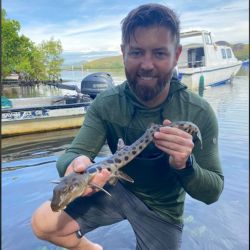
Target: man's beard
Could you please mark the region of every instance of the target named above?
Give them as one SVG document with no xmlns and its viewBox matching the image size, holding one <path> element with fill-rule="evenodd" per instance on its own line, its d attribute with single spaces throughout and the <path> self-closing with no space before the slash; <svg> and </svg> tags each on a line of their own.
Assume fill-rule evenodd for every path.
<svg viewBox="0 0 250 250">
<path fill-rule="evenodd" d="M 146 85 L 138 84 L 136 80 L 136 76 L 130 76 L 132 75 L 128 73 L 126 69 L 125 70 L 125 74 L 128 81 L 128 83 L 130 87 L 139 100 L 143 101 L 144 102 L 152 101 L 155 98 L 162 92 L 168 83 L 170 83 L 170 81 L 172 77 L 172 71 L 171 71 L 166 75 L 163 77 L 158 77 L 157 82 L 155 85 L 151 86 Z M 150 74 L 146 73 L 142 75 L 144 75 L 150 77 Z"/>
</svg>

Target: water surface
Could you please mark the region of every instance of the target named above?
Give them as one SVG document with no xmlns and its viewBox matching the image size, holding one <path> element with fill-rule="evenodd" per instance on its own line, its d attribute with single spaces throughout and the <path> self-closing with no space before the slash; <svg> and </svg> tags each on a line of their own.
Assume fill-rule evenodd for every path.
<svg viewBox="0 0 250 250">
<path fill-rule="evenodd" d="M 210 102 L 218 118 L 220 132 L 219 139 L 220 155 L 225 177 L 225 187 L 219 201 L 208 206 L 187 196 L 184 215 L 185 221 L 182 250 L 247 250 L 249 246 L 249 214 L 249 200 L 248 196 L 249 184 L 249 159 L 248 155 L 249 147 L 248 141 L 249 135 L 249 82 L 248 71 L 241 71 L 231 84 L 205 89 L 204 98 Z M 33 135 L 19 136 L 2 140 L 2 250 L 16 250 L 61 249 L 52 244 L 36 239 L 30 229 L 30 217 L 34 210 L 43 202 L 52 196 L 53 185 L 48 182 L 58 177 L 55 165 L 58 156 L 62 154 L 77 133 L 78 129 L 54 132 Z M 88 234 L 88 238 L 102 244 L 105 250 L 135 250 L 135 237 L 129 224 L 125 221 L 111 226 L 100 228 Z M 96 160 L 102 159 L 109 151 L 105 146 Z"/>
</svg>

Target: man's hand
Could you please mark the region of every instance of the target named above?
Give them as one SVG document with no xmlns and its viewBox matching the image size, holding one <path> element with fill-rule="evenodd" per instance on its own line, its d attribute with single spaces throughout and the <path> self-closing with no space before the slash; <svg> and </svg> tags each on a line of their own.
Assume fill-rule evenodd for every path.
<svg viewBox="0 0 250 250">
<path fill-rule="evenodd" d="M 186 167 L 186 162 L 188 158 L 191 154 L 194 146 L 194 144 L 192 140 L 192 136 L 186 132 L 176 128 L 168 127 L 161 127 L 159 132 L 155 132 L 154 136 L 154 140 L 156 147 L 157 147 L 161 150 L 169 155 L 169 162 L 170 166 L 176 169 L 182 169 Z M 163 125 L 167 126 L 172 122 L 168 120 L 164 120 Z"/>
<path fill-rule="evenodd" d="M 84 156 L 80 156 L 76 158 L 75 158 L 67 168 L 65 174 L 65 176 L 73 172 L 79 173 L 83 173 L 88 166 L 92 164 L 92 163 L 88 157 Z M 110 172 L 107 170 L 105 169 L 98 173 L 96 175 L 91 182 L 92 183 L 96 184 L 101 187 L 103 187 L 108 180 L 110 175 Z M 85 196 L 89 196 L 96 192 L 96 189 L 95 189 L 88 187 L 84 193 L 81 195 Z"/>
</svg>

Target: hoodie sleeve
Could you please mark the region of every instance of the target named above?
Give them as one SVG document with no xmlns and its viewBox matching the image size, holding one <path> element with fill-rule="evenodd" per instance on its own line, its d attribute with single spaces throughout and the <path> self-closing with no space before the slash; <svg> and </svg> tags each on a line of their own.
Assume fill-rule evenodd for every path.
<svg viewBox="0 0 250 250">
<path fill-rule="evenodd" d="M 106 139 L 106 124 L 103 120 L 100 114 L 101 112 L 101 102 L 100 98 L 96 97 L 96 98 L 88 109 L 88 111 L 85 117 L 84 122 L 79 132 L 69 147 L 66 151 L 62 156 L 58 158 L 56 166 L 60 177 L 64 176 L 66 170 L 69 164 L 77 157 L 81 155 L 85 155 L 91 159 L 94 159 L 104 144 Z"/>
<path fill-rule="evenodd" d="M 200 144 L 196 145 L 191 156 L 193 161 L 192 167 L 179 170 L 174 170 L 178 176 L 179 179 L 182 185 L 185 190 L 190 196 L 207 204 L 210 204 L 217 201 L 223 189 L 224 185 L 224 178 L 219 158 L 218 145 L 218 125 L 216 117 L 212 109 L 209 105 L 206 114 L 206 118 L 199 115 L 200 123 L 203 119 L 203 124 L 201 134 L 202 134 L 203 146 L 201 150 Z"/>
</svg>

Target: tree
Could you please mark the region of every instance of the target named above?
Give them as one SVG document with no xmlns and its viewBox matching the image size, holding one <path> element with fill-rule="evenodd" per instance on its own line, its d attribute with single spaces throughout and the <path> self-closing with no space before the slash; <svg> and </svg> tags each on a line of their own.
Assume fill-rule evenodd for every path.
<svg viewBox="0 0 250 250">
<path fill-rule="evenodd" d="M 60 40 L 54 40 L 53 37 L 48 41 L 43 41 L 39 46 L 39 48 L 44 56 L 44 62 L 46 70 L 46 74 L 49 80 L 58 80 L 60 76 L 61 68 L 62 64 L 64 60 L 61 56 L 63 50 L 62 47 Z"/>
<path fill-rule="evenodd" d="M 19 37 L 18 33 L 20 29 L 20 25 L 18 21 L 6 19 L 6 12 L 3 8 L 1 12 L 2 16 L 1 18 L 2 25 L 1 29 L 2 33 L 2 70 L 3 76 L 7 76 L 9 74 L 14 70 L 15 70 L 16 66 L 18 63 L 18 54 L 17 49 L 19 45 Z"/>
<path fill-rule="evenodd" d="M 56 41 L 52 38 L 48 41 L 43 41 L 40 45 L 36 46 L 29 38 L 23 35 L 19 35 L 20 27 L 21 27 L 19 22 L 15 20 L 7 19 L 6 11 L 2 8 L 2 71 L 3 77 L 5 77 L 14 71 L 27 78 L 31 80 L 58 80 L 60 73 L 63 60 L 61 56 L 62 50 L 62 46 L 60 40 Z"/>
</svg>

